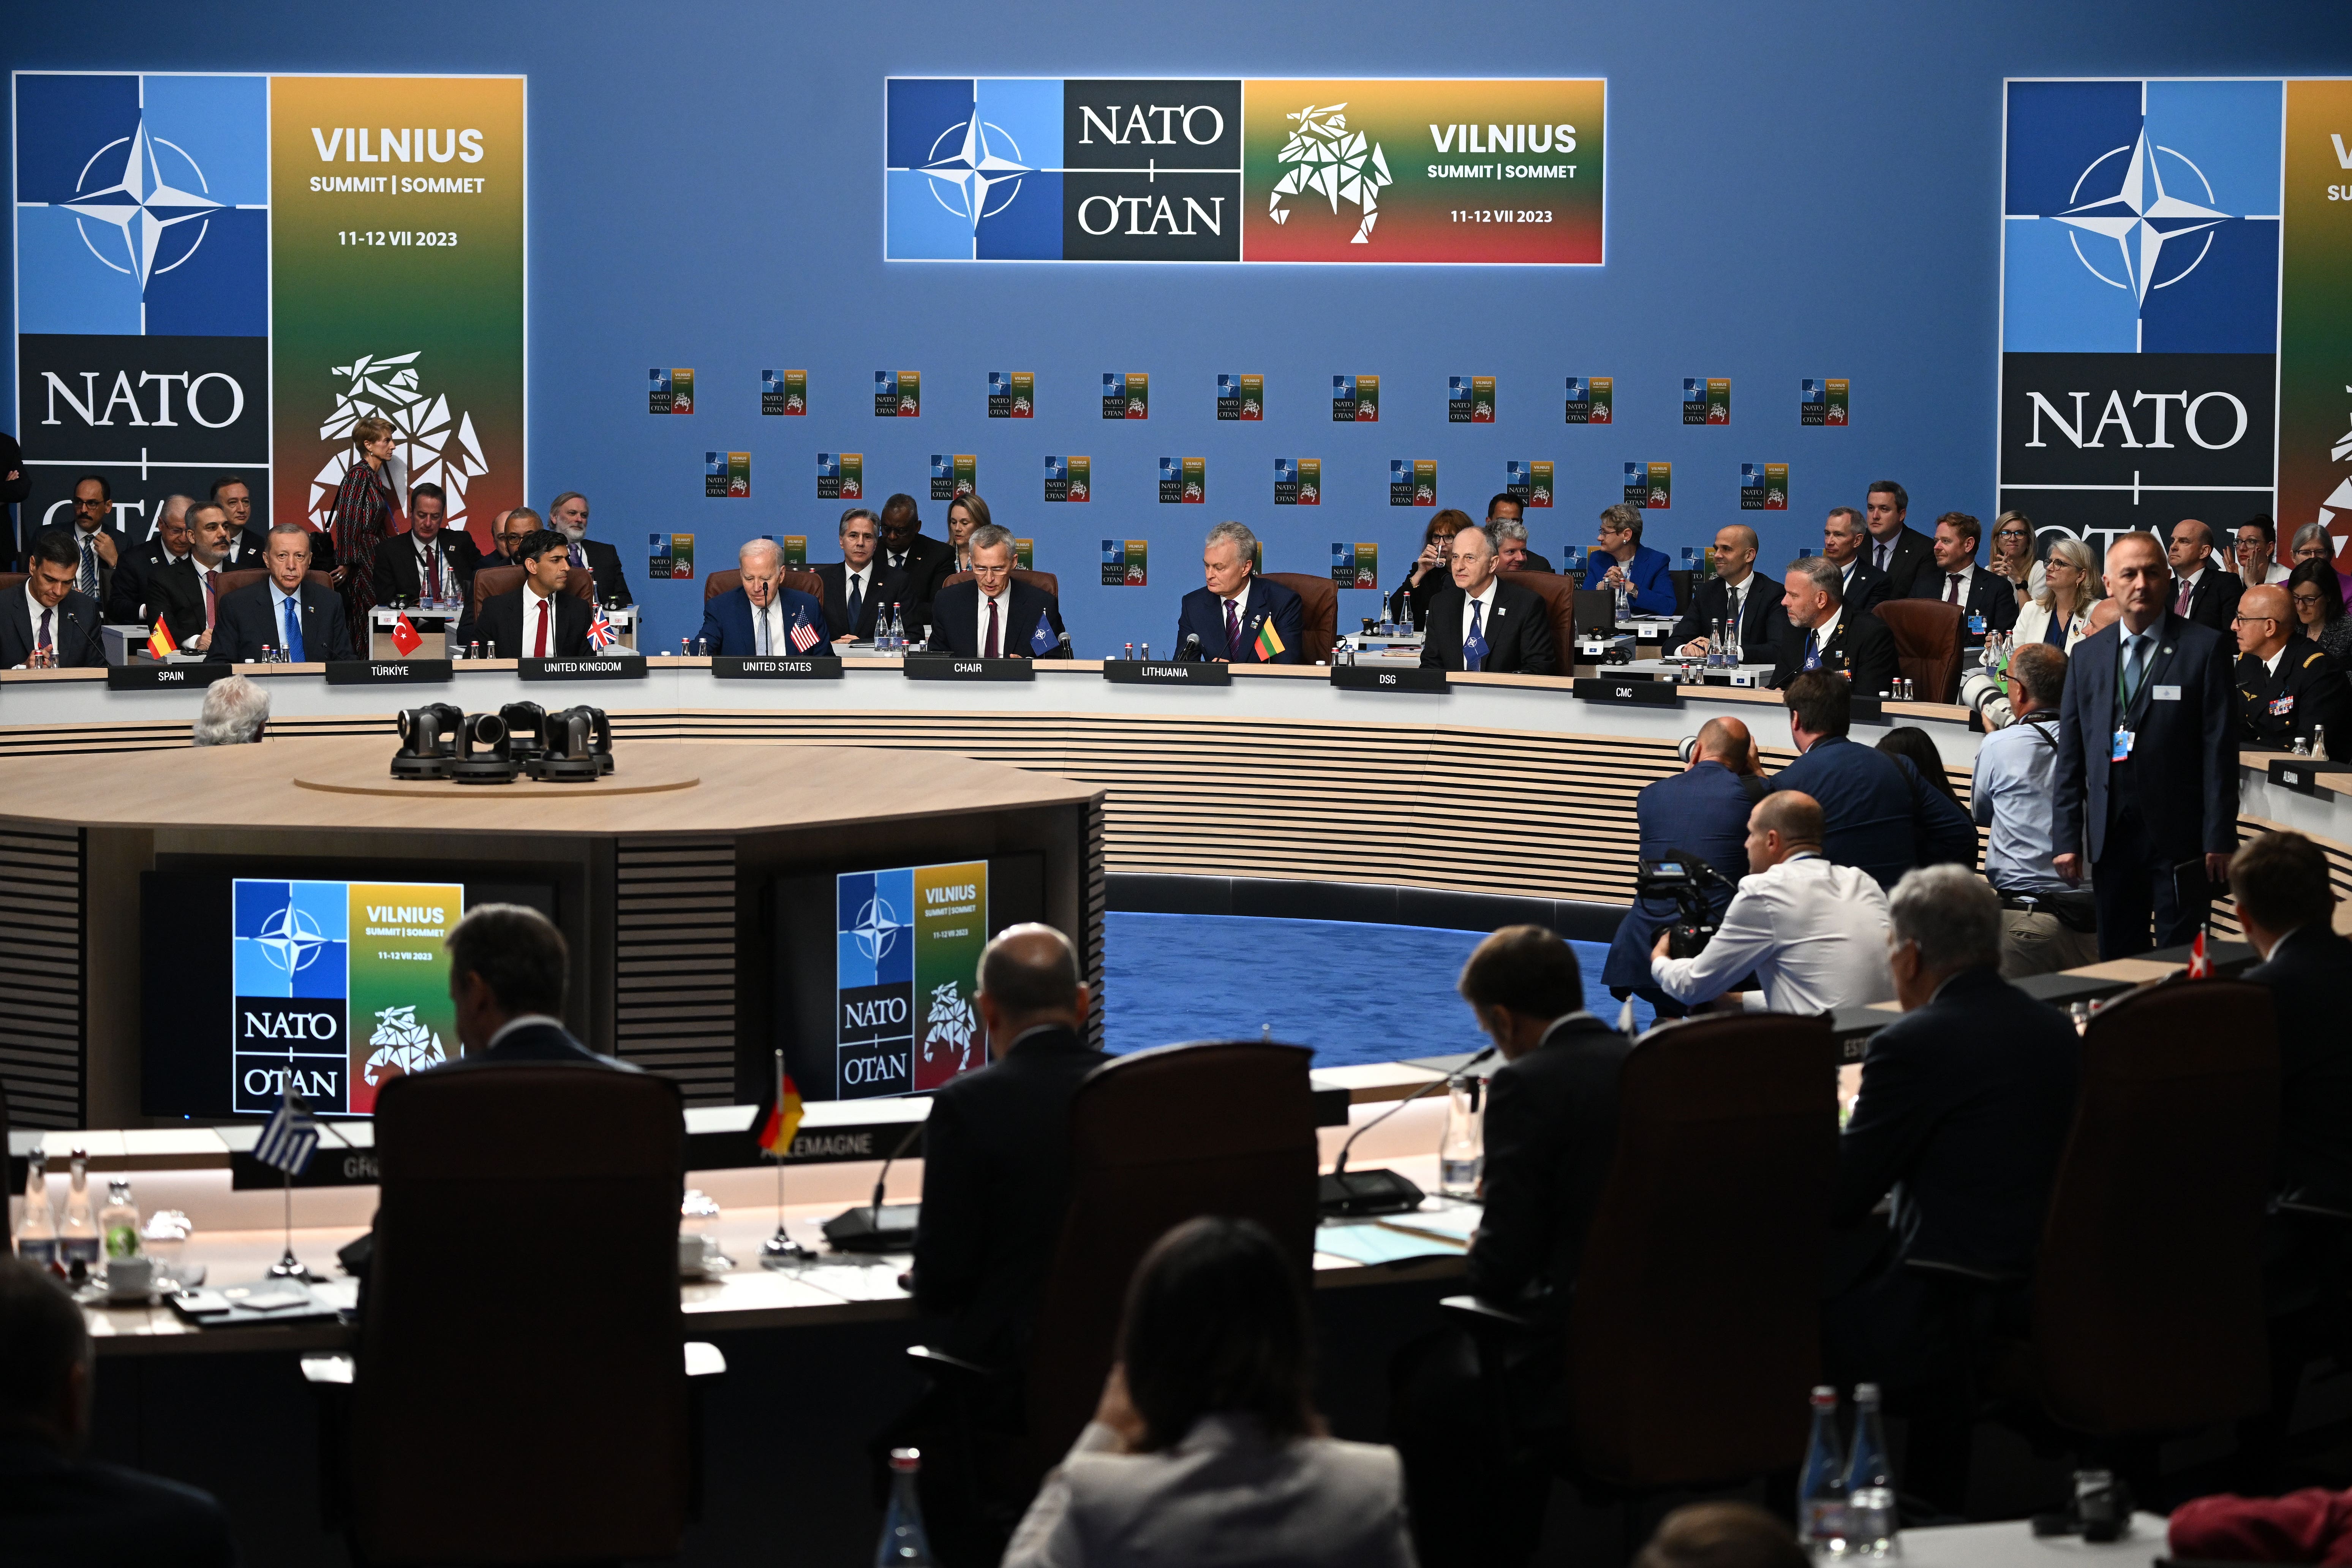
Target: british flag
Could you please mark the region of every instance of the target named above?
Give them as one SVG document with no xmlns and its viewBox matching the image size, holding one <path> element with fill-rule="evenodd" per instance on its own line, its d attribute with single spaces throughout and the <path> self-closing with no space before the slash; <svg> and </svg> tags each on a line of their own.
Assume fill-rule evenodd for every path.
<svg viewBox="0 0 2352 1568">
<path fill-rule="evenodd" d="M 592 645 L 600 652 L 609 649 L 618 639 L 618 633 L 603 606 L 598 605 L 587 635 Z"/>
</svg>

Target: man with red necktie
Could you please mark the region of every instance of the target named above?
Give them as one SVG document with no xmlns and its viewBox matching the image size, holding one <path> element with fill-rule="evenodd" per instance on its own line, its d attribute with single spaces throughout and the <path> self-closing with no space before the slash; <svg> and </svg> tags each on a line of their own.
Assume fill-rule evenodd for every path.
<svg viewBox="0 0 2352 1568">
<path fill-rule="evenodd" d="M 570 554 L 566 538 L 557 531 L 541 529 L 522 538 L 515 556 L 525 571 L 525 582 L 516 590 L 491 597 L 485 604 L 475 628 L 480 639 L 491 645 L 498 658 L 579 658 L 588 654 L 587 635 L 592 616 L 589 603 L 566 592 Z"/>
</svg>

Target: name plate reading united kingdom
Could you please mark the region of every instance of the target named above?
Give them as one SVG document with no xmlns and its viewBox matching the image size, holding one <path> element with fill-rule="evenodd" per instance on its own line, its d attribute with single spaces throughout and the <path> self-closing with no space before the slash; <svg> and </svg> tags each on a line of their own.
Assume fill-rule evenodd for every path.
<svg viewBox="0 0 2352 1568">
<path fill-rule="evenodd" d="M 1683 705 L 1681 689 L 1673 682 L 1637 679 L 1580 678 L 1574 680 L 1572 689 L 1576 699 L 1593 702 L 1677 708 Z"/>
<path fill-rule="evenodd" d="M 522 658 L 518 662 L 519 678 L 524 681 L 637 680 L 646 679 L 647 666 L 643 655 L 562 658 Z"/>
<path fill-rule="evenodd" d="M 710 660 L 713 678 L 734 679 L 843 679 L 843 660 L 835 657 L 795 658 L 782 657 L 718 656 Z"/>
<path fill-rule="evenodd" d="M 908 655 L 903 664 L 905 678 L 915 680 L 972 681 L 1030 681 L 1034 679 L 1034 661 L 1018 658 L 992 658 L 935 655 Z"/>
<path fill-rule="evenodd" d="M 1225 687 L 1232 685 L 1231 665 L 1213 662 L 1183 662 L 1105 659 L 1102 668 L 1105 680 L 1111 683 L 1162 686 L 1182 684 Z"/>
<path fill-rule="evenodd" d="M 324 668 L 328 685 L 438 684 L 453 680 L 452 660 L 438 659 L 329 661 Z"/>
<path fill-rule="evenodd" d="M 1334 665 L 1329 670 L 1331 687 L 1340 689 L 1381 692 L 1444 693 L 1449 689 L 1446 671 L 1411 666 L 1392 669 L 1367 665 Z"/>
<path fill-rule="evenodd" d="M 107 668 L 107 686 L 109 690 L 176 689 L 205 687 L 235 672 L 234 666 L 207 662 L 163 663 L 142 661 Z"/>
</svg>

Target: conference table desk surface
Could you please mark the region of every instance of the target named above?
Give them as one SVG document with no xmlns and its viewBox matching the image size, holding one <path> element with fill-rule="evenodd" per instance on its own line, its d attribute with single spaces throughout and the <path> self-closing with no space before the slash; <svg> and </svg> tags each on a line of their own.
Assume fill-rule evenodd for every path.
<svg viewBox="0 0 2352 1568">
<path fill-rule="evenodd" d="M 2125 1564 L 2150 1563 L 2168 1553 L 2168 1521 L 2161 1515 L 2139 1510 L 2133 1515 L 2131 1531 L 2113 1542 L 2087 1542 L 2078 1536 L 2035 1537 L 2029 1521 L 2018 1520 L 1903 1531 L 1899 1562 L 1906 1568 L 2067 1568 L 2068 1564 L 2093 1563 L 2120 1568 Z"/>
</svg>

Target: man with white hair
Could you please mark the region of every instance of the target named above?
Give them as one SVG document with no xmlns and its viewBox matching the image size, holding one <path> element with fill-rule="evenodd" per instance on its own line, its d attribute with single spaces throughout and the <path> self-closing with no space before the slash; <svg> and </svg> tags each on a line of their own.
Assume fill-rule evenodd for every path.
<svg viewBox="0 0 2352 1568">
<path fill-rule="evenodd" d="M 1892 636 L 1874 614 L 1850 611 L 1843 604 L 1844 571 L 1825 556 L 1806 556 L 1790 563 L 1781 595 L 1786 623 L 1770 686 L 1784 689 L 1797 675 L 1814 668 L 1847 677 L 1853 693 L 1869 700 L 1887 692 L 1899 668 Z"/>
<path fill-rule="evenodd" d="M 1199 638 L 1200 657 L 1212 662 L 1298 664 L 1303 638 L 1303 600 L 1291 590 L 1255 571 L 1256 537 L 1239 521 L 1222 521 L 1208 531 L 1202 560 L 1205 585 L 1186 595 L 1181 603 L 1174 648 L 1183 657 L 1188 637 Z"/>
<path fill-rule="evenodd" d="M 259 742 L 269 716 L 270 697 L 259 684 L 241 675 L 231 675 L 215 682 L 207 689 L 200 714 L 194 726 L 193 743 L 198 747 Z"/>
<path fill-rule="evenodd" d="M 106 620 L 110 624 L 142 622 L 148 618 L 147 584 L 152 574 L 188 556 L 192 541 L 186 517 L 194 500 L 186 495 L 172 494 L 162 502 L 149 537 L 136 546 L 123 546 L 104 606 Z"/>
<path fill-rule="evenodd" d="M 618 552 L 612 543 L 587 539 L 590 502 L 583 492 L 568 491 L 560 493 L 549 506 L 547 525 L 565 537 L 570 565 L 592 571 L 595 598 L 599 605 L 626 606 L 634 604 Z"/>
<path fill-rule="evenodd" d="M 708 599 L 700 636 L 711 655 L 771 657 L 831 653 L 823 603 L 815 596 L 783 585 L 784 562 L 781 546 L 762 536 L 745 542 L 739 550 L 740 586 Z M 806 627 L 796 642 L 794 630 Z"/>
</svg>

